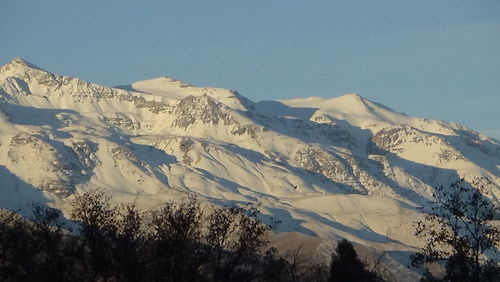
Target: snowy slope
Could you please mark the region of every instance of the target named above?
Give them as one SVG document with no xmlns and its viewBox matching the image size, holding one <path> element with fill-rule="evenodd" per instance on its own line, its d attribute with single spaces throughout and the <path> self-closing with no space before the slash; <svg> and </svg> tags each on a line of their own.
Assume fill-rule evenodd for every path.
<svg viewBox="0 0 500 282">
<path fill-rule="evenodd" d="M 422 215 L 415 207 L 426 204 L 435 186 L 463 177 L 468 181 L 485 176 L 493 183 L 485 194 L 496 203 L 500 196 L 500 145 L 498 141 L 456 124 L 407 116 L 355 94 L 326 99 L 317 97 L 279 101 L 252 102 L 235 91 L 220 88 L 198 87 L 166 77 L 142 81 L 117 88 L 107 87 L 48 72 L 20 59 L 15 59 L 0 69 L 0 207 L 23 208 L 32 200 L 45 201 L 64 209 L 75 190 L 101 188 L 107 190 L 118 200 L 130 200 L 139 195 L 138 202 L 143 209 L 154 208 L 169 199 L 183 197 L 187 192 L 196 194 L 200 199 L 219 205 L 230 204 L 260 203 L 265 216 L 282 220 L 279 231 L 294 231 L 326 238 L 344 237 L 360 244 L 389 252 L 410 251 L 422 244 L 413 237 L 413 228 L 410 223 Z"/>
</svg>

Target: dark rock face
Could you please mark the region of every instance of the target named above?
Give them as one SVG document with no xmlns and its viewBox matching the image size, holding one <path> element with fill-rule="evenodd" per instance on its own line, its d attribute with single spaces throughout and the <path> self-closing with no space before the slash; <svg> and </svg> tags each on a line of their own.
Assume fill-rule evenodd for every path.
<svg viewBox="0 0 500 282">
<path fill-rule="evenodd" d="M 220 103 L 207 96 L 188 96 L 180 101 L 175 107 L 174 112 L 176 118 L 172 125 L 175 127 L 186 128 L 198 121 L 204 124 L 209 124 L 216 125 L 220 123 L 227 125 L 231 124 L 232 120 L 229 109 Z"/>
</svg>

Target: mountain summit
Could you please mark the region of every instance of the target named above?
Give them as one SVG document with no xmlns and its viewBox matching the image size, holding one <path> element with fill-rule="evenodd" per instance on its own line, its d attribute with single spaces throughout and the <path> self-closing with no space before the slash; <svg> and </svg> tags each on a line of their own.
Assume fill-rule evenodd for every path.
<svg viewBox="0 0 500 282">
<path fill-rule="evenodd" d="M 4 69 L 11 68 L 24 69 L 29 68 L 33 69 L 42 70 L 42 71 L 44 70 L 35 65 L 23 59 L 23 58 L 18 57 L 16 58 L 15 58 L 7 64 L 2 67 Z"/>
<path fill-rule="evenodd" d="M 170 199 L 175 199 L 191 193 L 203 201 L 216 205 L 253 203 L 260 204 L 265 216 L 281 219 L 280 232 L 293 231 L 325 238 L 343 237 L 360 244 L 395 253 L 412 250 L 420 244 L 413 236 L 413 228 L 409 223 L 423 216 L 416 207 L 427 205 L 436 185 L 447 184 L 461 177 L 470 182 L 477 179 L 488 179 L 491 183 L 484 195 L 497 204 L 500 196 L 500 142 L 457 124 L 408 116 L 354 94 L 331 98 L 314 97 L 276 101 L 253 102 L 233 90 L 210 87 L 198 87 L 167 77 L 135 82 L 128 86 L 113 88 L 47 72 L 21 59 L 15 59 L 0 69 L 0 207 L 23 209 L 33 200 L 47 202 L 64 210 L 75 191 L 99 188 L 108 192 L 120 200 L 136 199 L 142 209 L 151 209 Z"/>
</svg>

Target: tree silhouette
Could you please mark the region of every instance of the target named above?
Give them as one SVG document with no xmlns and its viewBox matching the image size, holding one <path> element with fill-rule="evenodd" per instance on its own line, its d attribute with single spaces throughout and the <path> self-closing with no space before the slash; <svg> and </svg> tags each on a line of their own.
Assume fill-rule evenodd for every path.
<svg viewBox="0 0 500 282">
<path fill-rule="evenodd" d="M 117 231 L 116 223 L 117 217 L 117 208 L 111 205 L 109 196 L 101 190 L 94 190 L 81 194 L 75 194 L 75 199 L 71 202 L 73 209 L 71 215 L 72 219 L 79 225 L 80 229 L 78 230 L 80 240 L 79 251 L 82 255 L 82 259 L 87 262 L 84 264 L 86 273 L 90 276 L 92 281 L 101 280 L 106 280 L 113 276 L 113 270 L 115 269 L 114 260 L 114 252 L 113 248 Z"/>
<path fill-rule="evenodd" d="M 472 184 L 468 184 L 463 179 L 453 183 L 448 187 L 441 186 L 436 188 L 434 196 L 434 205 L 423 220 L 416 222 L 416 235 L 426 239 L 426 243 L 422 250 L 412 256 L 412 266 L 419 266 L 425 263 L 444 263 L 444 277 L 436 277 L 427 269 L 422 279 L 424 281 L 500 281 L 500 276 L 498 262 L 485 260 L 484 253 L 488 250 L 496 250 L 500 241 L 500 229 L 492 225 L 492 221 L 498 217 L 498 208 L 488 199 L 482 196 L 488 181 L 484 179 L 475 180 Z"/>
<path fill-rule="evenodd" d="M 367 282 L 372 281 L 378 281 L 377 275 L 365 269 L 365 264 L 358 258 L 357 253 L 352 244 L 348 240 L 344 239 L 339 241 L 335 251 L 332 255 L 332 260 L 330 270 L 330 282 L 346 282 L 350 281 L 354 282 L 359 281 Z"/>
<path fill-rule="evenodd" d="M 299 256 L 300 248 L 296 252 L 293 261 L 281 256 L 275 248 L 268 248 L 268 234 L 272 227 L 260 222 L 258 206 L 250 204 L 240 207 L 212 208 L 206 217 L 195 197 L 183 202 L 169 202 L 153 212 L 138 212 L 136 203 L 113 205 L 110 196 L 100 190 L 76 193 L 72 199 L 71 219 L 74 223 L 74 230 L 65 229 L 68 222 L 59 211 L 42 205 L 33 205 L 33 215 L 31 219 L 25 218 L 12 211 L 0 210 L 0 281 L 229 281 L 274 281 L 325 281 L 328 275 L 326 266 L 311 263 Z"/>
</svg>

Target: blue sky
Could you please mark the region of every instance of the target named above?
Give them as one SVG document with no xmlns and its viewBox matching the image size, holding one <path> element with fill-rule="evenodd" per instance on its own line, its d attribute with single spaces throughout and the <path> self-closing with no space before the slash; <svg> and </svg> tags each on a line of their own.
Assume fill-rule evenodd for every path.
<svg viewBox="0 0 500 282">
<path fill-rule="evenodd" d="M 332 97 L 352 92 L 411 115 L 457 122 L 500 139 L 500 0 L 420 0 L 416 1 L 388 0 L 371 1 L 269 0 L 240 1 L 234 0 L 122 1 L 30 0 L 0 0 L 0 65 L 20 56 L 48 70 L 111 86 L 129 84 L 134 81 L 167 75 L 201 86 L 215 86 L 235 89 L 254 101 L 312 96 Z"/>
</svg>

